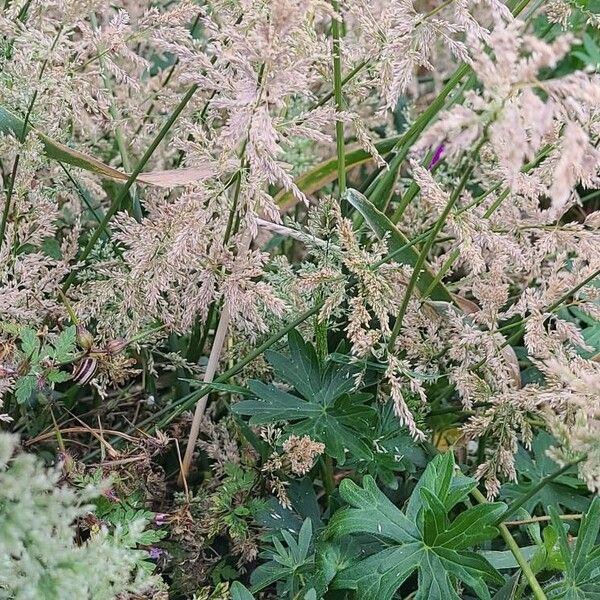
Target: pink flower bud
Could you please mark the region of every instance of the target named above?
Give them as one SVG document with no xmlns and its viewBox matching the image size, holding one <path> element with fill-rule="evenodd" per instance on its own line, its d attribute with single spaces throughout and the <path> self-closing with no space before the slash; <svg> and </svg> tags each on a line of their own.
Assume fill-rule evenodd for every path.
<svg viewBox="0 0 600 600">
<path fill-rule="evenodd" d="M 127 345 L 127 341 L 121 338 L 116 339 L 112 340 L 105 345 L 104 350 L 108 355 L 114 355 L 120 353 Z"/>
<path fill-rule="evenodd" d="M 93 346 L 94 340 L 92 335 L 83 325 L 79 324 L 76 327 L 76 333 L 77 341 L 80 347 L 86 350 L 88 350 Z"/>
</svg>

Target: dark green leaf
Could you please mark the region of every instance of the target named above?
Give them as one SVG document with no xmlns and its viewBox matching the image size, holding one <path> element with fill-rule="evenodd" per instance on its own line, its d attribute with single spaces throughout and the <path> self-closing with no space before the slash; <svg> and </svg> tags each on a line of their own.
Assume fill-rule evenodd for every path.
<svg viewBox="0 0 600 600">
<path fill-rule="evenodd" d="M 60 245 L 58 241 L 54 238 L 50 237 L 44 239 L 42 243 L 42 249 L 44 253 L 51 258 L 58 260 L 62 260 L 62 255 Z"/>
<path fill-rule="evenodd" d="M 382 600 L 391 599 L 398 588 L 417 568 L 426 554 L 424 546 L 419 542 L 415 542 L 398 547 L 389 548 L 363 560 L 338 574 L 331 585 L 332 589 L 352 589 L 357 591 L 357 598 Z"/>
<path fill-rule="evenodd" d="M 35 363 L 39 354 L 41 343 L 35 331 L 26 327 L 20 332 L 21 350 L 27 359 Z"/>
<path fill-rule="evenodd" d="M 557 471 L 560 467 L 547 454 L 547 450 L 556 443 L 553 437 L 542 430 L 535 438 L 532 445 L 533 457 L 520 446 L 515 458 L 515 463 L 519 478 L 519 483 L 505 484 L 502 488 L 502 497 L 517 500 L 522 496 L 526 494 L 543 478 Z M 539 505 L 546 514 L 550 506 L 557 508 L 562 507 L 569 512 L 584 512 L 591 501 L 583 494 L 585 487 L 576 476 L 576 467 L 545 485 L 542 489 L 524 504 L 524 508 L 531 514 Z"/>
<path fill-rule="evenodd" d="M 254 597 L 245 586 L 239 582 L 234 581 L 231 586 L 231 600 L 255 600 Z"/>
<path fill-rule="evenodd" d="M 76 328 L 74 325 L 68 327 L 62 331 L 56 340 L 53 344 L 54 349 L 53 356 L 54 360 L 61 362 L 65 362 L 71 359 L 76 349 Z"/>
<path fill-rule="evenodd" d="M 548 598 L 559 598 L 569 600 L 600 599 L 600 546 L 595 545 L 600 528 L 600 499 L 597 495 L 592 502 L 580 525 L 578 536 L 574 544 L 570 543 L 565 530 L 568 526 L 560 520 L 557 510 L 553 506 L 549 509 L 553 529 L 558 535 L 558 545 L 564 564 L 564 577 L 559 582 L 550 584 L 545 591 Z"/>
<path fill-rule="evenodd" d="M 451 547 L 457 549 L 464 549 L 478 544 L 488 539 L 492 539 L 498 534 L 498 530 L 493 524 L 506 510 L 506 505 L 502 503 L 489 503 L 487 504 L 479 504 L 460 514 L 447 529 L 436 538 L 435 543 L 437 545 Z"/>
<path fill-rule="evenodd" d="M 251 423 L 256 424 L 280 421 L 293 421 L 310 417 L 317 417 L 323 413 L 323 409 L 317 405 L 307 402 L 280 389 L 271 384 L 267 385 L 259 381 L 251 381 L 248 386 L 254 395 L 258 396 L 259 400 L 246 400 L 239 402 L 232 407 L 233 413 L 244 415 L 251 415 Z"/>
<path fill-rule="evenodd" d="M 418 495 L 420 500 L 408 504 L 413 516 L 403 513 L 379 490 L 371 477 L 365 476 L 362 488 L 347 478 L 340 485 L 340 496 L 351 506 L 334 513 L 327 531 L 329 536 L 337 539 L 351 534 L 371 534 L 382 540 L 388 540 L 389 546 L 348 567 L 335 576 L 332 587 L 356 590 L 357 598 L 391 600 L 400 586 L 414 571 L 418 571 L 417 600 L 460 600 L 457 591 L 459 581 L 473 590 L 479 598 L 490 598 L 487 581 L 501 586 L 505 579 L 481 556 L 465 549 L 470 546 L 494 538 L 498 532 L 492 523 L 507 509 L 504 504 L 489 504 L 466 509 L 450 524 L 448 512 L 475 482 L 460 476 L 456 485 L 452 452 L 436 457 L 427 467 L 410 500 Z"/>
<path fill-rule="evenodd" d="M 67 372 L 63 371 L 52 370 L 47 374 L 47 378 L 49 382 L 56 383 L 60 383 L 65 382 L 71 379 L 71 374 Z"/>
<path fill-rule="evenodd" d="M 334 514 L 328 528 L 329 535 L 336 537 L 343 536 L 353 533 L 370 533 L 400 543 L 407 543 L 420 540 L 420 534 L 416 527 L 378 488 L 373 478 L 365 475 L 362 488 L 349 479 L 343 480 L 340 485 L 340 496 L 353 508 L 341 510 Z"/>
<path fill-rule="evenodd" d="M 321 365 L 311 344 L 305 342 L 297 332 L 293 331 L 289 334 L 290 357 L 276 352 L 267 352 L 266 356 L 278 376 L 287 383 L 292 385 L 300 396 L 294 395 L 275 386 L 252 380 L 248 387 L 258 399 L 241 401 L 232 407 L 232 411 L 237 414 L 250 416 L 250 423 L 255 424 L 286 421 L 292 423 L 286 430 L 291 434 L 306 435 L 325 444 L 327 454 L 336 459 L 341 465 L 345 462 L 347 453 L 360 459 L 369 460 L 374 456 L 368 439 L 376 420 L 376 410 L 364 404 L 371 396 L 367 394 L 350 393 L 355 386 L 354 376 L 356 369 L 350 366 L 330 362 L 325 366 Z"/>
<path fill-rule="evenodd" d="M 29 374 L 17 380 L 15 387 L 15 396 L 19 404 L 24 404 L 29 401 L 30 398 L 37 386 L 37 378 L 34 374 Z"/>
</svg>

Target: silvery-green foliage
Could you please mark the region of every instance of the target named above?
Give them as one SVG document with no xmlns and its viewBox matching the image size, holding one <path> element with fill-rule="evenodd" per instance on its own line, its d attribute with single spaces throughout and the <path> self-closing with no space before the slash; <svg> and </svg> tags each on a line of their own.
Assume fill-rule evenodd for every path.
<svg viewBox="0 0 600 600">
<path fill-rule="evenodd" d="M 48 469 L 32 454 L 20 453 L 14 455 L 17 437 L 0 433 L 0 598 L 8 600 L 56 600 L 70 598 L 102 600 L 112 600 L 120 593 L 140 590 L 157 583 L 156 579 L 146 574 L 139 564 L 147 553 L 131 548 L 131 541 L 141 534 L 145 525 L 144 521 L 129 524 L 126 544 L 122 540 L 118 529 L 110 535 L 108 531 L 97 531 L 86 543 L 77 540 L 75 522 L 92 509 L 87 503 L 98 491 L 91 488 L 80 490 L 58 485 L 59 472 Z"/>
</svg>

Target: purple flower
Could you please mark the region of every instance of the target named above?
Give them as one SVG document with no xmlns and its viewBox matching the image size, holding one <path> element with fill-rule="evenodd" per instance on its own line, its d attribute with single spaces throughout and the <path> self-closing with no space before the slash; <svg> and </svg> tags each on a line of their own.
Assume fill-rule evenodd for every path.
<svg viewBox="0 0 600 600">
<path fill-rule="evenodd" d="M 154 546 L 151 546 L 149 550 L 149 555 L 150 559 L 154 560 L 158 560 L 164 553 L 164 551 Z"/>
<path fill-rule="evenodd" d="M 114 502 L 120 502 L 120 500 L 115 491 L 113 488 L 109 488 L 105 490 L 104 489 L 103 496 L 110 500 Z"/>
<path fill-rule="evenodd" d="M 167 522 L 168 515 L 164 513 L 156 513 L 154 517 L 154 522 L 157 527 L 160 527 L 166 524 Z"/>
<path fill-rule="evenodd" d="M 430 163 L 428 167 L 429 170 L 432 170 L 437 164 L 440 161 L 445 148 L 445 146 L 442 142 L 435 151 Z"/>
</svg>

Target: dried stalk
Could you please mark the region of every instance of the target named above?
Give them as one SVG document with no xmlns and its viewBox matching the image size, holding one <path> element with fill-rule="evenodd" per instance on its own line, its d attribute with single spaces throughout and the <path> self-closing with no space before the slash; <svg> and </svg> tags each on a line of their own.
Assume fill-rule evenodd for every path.
<svg viewBox="0 0 600 600">
<path fill-rule="evenodd" d="M 230 320 L 230 314 L 229 303 L 225 302 L 222 309 L 218 325 L 215 334 L 209 358 L 203 379 L 203 384 L 209 384 L 213 382 L 218 366 L 228 329 Z M 200 425 L 205 412 L 208 399 L 208 393 L 198 399 L 196 406 L 184 457 L 182 462 L 180 474 L 178 480 L 178 484 L 182 485 L 187 479 L 200 429 Z M 252 237 L 248 232 L 244 237 L 240 245 L 239 252 L 241 254 L 247 251 L 250 245 Z"/>
</svg>

